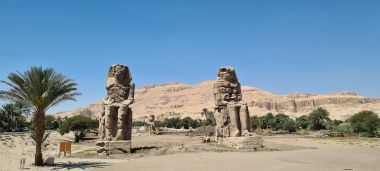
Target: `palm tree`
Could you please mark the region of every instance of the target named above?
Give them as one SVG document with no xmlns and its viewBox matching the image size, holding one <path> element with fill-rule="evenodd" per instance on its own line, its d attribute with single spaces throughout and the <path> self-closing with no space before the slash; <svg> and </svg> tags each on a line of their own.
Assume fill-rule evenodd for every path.
<svg viewBox="0 0 380 171">
<path fill-rule="evenodd" d="M 10 104 L 12 103 L 3 105 L 2 106 L 1 110 L 0 108 L 1 121 L 4 129 L 5 128 L 6 130 L 10 130 L 13 128 L 18 128 L 21 124 L 25 123 L 26 120 L 23 112 L 24 112 L 20 106 L 21 105 L 15 104 Z"/>
<path fill-rule="evenodd" d="M 308 116 L 310 124 L 310 129 L 314 130 L 318 130 L 326 128 L 326 123 L 330 123 L 331 121 L 331 119 L 329 117 L 329 112 L 323 108 L 319 107 L 313 111 Z"/>
<path fill-rule="evenodd" d="M 63 101 L 74 100 L 76 95 L 80 95 L 80 93 L 76 92 L 77 88 L 77 84 L 72 80 L 50 68 L 44 69 L 41 67 L 31 67 L 31 69 L 22 73 L 19 72 L 15 73 L 10 73 L 8 77 L 9 81 L 0 81 L 10 87 L 10 89 L 6 91 L 0 91 L 0 98 L 8 100 L 12 102 L 24 104 L 30 109 L 34 116 L 35 128 L 36 153 L 35 156 L 35 165 L 39 166 L 43 166 L 43 157 L 41 149 L 44 135 L 44 126 L 45 114 L 47 110 Z"/>
</svg>

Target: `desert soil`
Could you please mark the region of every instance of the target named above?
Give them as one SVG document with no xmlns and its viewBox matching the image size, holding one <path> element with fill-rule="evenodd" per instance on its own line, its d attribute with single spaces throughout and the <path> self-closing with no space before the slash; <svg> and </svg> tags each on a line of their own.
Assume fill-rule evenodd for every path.
<svg viewBox="0 0 380 171">
<path fill-rule="evenodd" d="M 363 170 L 378 170 L 380 167 L 380 140 L 373 140 L 338 138 L 330 138 L 326 139 L 320 138 L 306 138 L 290 136 L 276 136 L 274 137 L 264 137 L 265 142 L 267 147 L 261 151 L 255 152 L 238 152 L 224 151 L 218 152 L 213 150 L 206 152 L 183 153 L 160 156 L 152 156 L 141 158 L 136 158 L 104 168 L 93 169 L 97 171 L 106 170 L 153 170 L 158 171 L 179 170 L 183 171 L 192 170 L 208 170 L 225 171 L 232 170 L 259 170 L 257 171 L 290 170 L 311 171 L 330 170 L 334 171 L 341 170 L 353 170 L 358 171 Z M 188 137 L 176 137 L 184 140 L 184 147 L 191 148 L 193 141 L 187 141 Z"/>
<path fill-rule="evenodd" d="M 65 139 L 57 133 L 53 133 L 47 140 L 49 144 L 44 152 L 44 156 L 54 156 L 56 165 L 42 168 L 37 168 L 32 166 L 34 150 L 32 140 L 26 136 L 0 136 L 1 141 L 0 146 L 0 163 L 2 170 L 19 170 L 19 158 L 25 157 L 27 163 L 25 167 L 28 170 L 68 170 L 72 171 L 81 170 L 93 170 L 97 171 L 106 170 L 111 170 L 115 171 L 120 170 L 153 170 L 158 171 L 163 170 L 168 171 L 173 170 L 216 170 L 220 171 L 227 170 L 258 170 L 262 171 L 269 170 L 309 170 L 307 171 L 320 170 L 377 170 L 380 168 L 380 139 L 348 138 L 308 138 L 297 136 L 270 136 L 263 137 L 265 147 L 259 151 L 249 150 L 236 150 L 226 147 L 218 145 L 201 143 L 200 137 L 194 137 L 182 135 L 165 135 L 151 136 L 144 134 L 140 135 L 136 134 L 133 138 L 133 154 L 124 155 L 122 154 L 112 154 L 111 156 L 97 155 L 95 151 L 95 140 L 87 141 L 73 146 L 73 157 L 57 157 L 58 150 L 57 145 L 60 139 Z"/>
</svg>

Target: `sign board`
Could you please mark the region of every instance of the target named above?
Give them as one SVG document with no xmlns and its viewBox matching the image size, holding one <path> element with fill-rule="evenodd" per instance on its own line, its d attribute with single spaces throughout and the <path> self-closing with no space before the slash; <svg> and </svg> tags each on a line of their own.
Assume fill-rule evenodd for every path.
<svg viewBox="0 0 380 171">
<path fill-rule="evenodd" d="M 72 142 L 68 141 L 64 141 L 66 142 L 60 142 L 59 151 L 59 157 L 63 151 L 64 155 L 65 157 L 67 153 L 71 156 L 72 146 Z"/>
</svg>

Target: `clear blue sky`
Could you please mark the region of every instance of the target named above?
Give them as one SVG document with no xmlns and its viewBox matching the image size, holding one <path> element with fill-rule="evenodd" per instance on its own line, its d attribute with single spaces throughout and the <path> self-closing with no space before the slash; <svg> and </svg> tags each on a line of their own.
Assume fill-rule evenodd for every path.
<svg viewBox="0 0 380 171">
<path fill-rule="evenodd" d="M 218 67 L 228 65 L 236 68 L 241 83 L 282 94 L 286 94 L 296 91 L 315 93 L 328 93 L 340 91 L 355 91 L 362 95 L 373 97 L 380 97 L 380 1 L 376 0 L 256 0 L 237 1 L 227 0 L 142 0 L 135 1 L 89 0 L 40 1 L 13 0 L 0 0 L 0 80 L 5 80 L 9 72 L 24 71 L 32 66 L 52 67 L 79 82 L 81 95 L 78 102 L 68 102 L 58 106 L 51 112 L 68 110 L 89 104 L 105 96 L 105 77 L 109 66 L 118 63 L 129 65 L 138 87 L 148 84 L 175 82 L 195 84 L 205 80 L 215 79 Z"/>
</svg>

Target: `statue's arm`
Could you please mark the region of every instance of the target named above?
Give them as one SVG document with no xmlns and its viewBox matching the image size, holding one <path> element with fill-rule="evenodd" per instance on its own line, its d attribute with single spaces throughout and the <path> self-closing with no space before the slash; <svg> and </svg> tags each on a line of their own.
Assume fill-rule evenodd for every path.
<svg viewBox="0 0 380 171">
<path fill-rule="evenodd" d="M 237 93 L 239 100 L 242 100 L 242 94 L 241 85 L 238 81 L 237 86 Z"/>
<path fill-rule="evenodd" d="M 125 104 L 129 105 L 132 104 L 133 104 L 134 100 L 135 86 L 135 84 L 131 82 L 130 85 L 130 89 L 129 93 L 128 98 L 125 102 Z"/>
<path fill-rule="evenodd" d="M 220 91 L 222 87 L 221 88 L 220 83 L 216 82 L 215 82 L 213 86 L 214 101 L 216 106 L 224 106 L 229 102 L 224 101 L 223 97 L 222 96 L 222 92 Z"/>
</svg>

